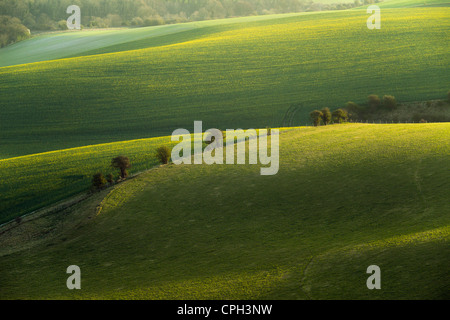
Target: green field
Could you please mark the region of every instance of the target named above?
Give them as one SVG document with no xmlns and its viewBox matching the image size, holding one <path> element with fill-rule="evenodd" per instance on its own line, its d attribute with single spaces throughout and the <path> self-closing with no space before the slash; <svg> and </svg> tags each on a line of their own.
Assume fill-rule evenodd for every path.
<svg viewBox="0 0 450 320">
<path fill-rule="evenodd" d="M 136 174 L 158 165 L 158 161 L 155 156 L 157 148 L 163 145 L 171 147 L 177 143 L 171 141 L 171 136 L 126 141 L 75 148 L 0 160 L 0 224 L 10 221 L 16 217 L 20 216 L 64 200 L 70 197 L 86 192 L 90 187 L 93 174 L 101 172 L 106 176 L 109 172 L 118 178 L 118 169 L 111 168 L 111 159 L 119 155 L 127 155 L 133 167 L 128 170 L 130 175 Z M 203 141 L 203 147 L 207 146 Z"/>
<path fill-rule="evenodd" d="M 0 299 L 54 298 L 133 299 L 255 299 L 449 299 L 448 278 L 450 219 L 448 203 L 449 171 L 443 169 L 448 165 L 450 152 L 450 124 L 424 124 L 360 125 L 297 128 L 280 134 L 280 170 L 276 176 L 259 176 L 259 165 L 169 165 L 152 170 L 102 193 L 64 212 L 24 223 L 0 235 L 3 246 L 0 250 Z M 70 291 L 65 287 L 67 265 L 78 264 L 82 271 L 82 290 Z M 382 272 L 382 290 L 367 290 L 366 285 L 366 268 L 373 264 L 380 265 Z"/>
<path fill-rule="evenodd" d="M 70 149 L 0 160 L 0 224 L 8 221 L 16 217 L 65 199 L 69 197 L 88 190 L 91 184 L 92 176 L 98 172 L 103 172 L 105 176 L 110 172 L 117 176 L 119 171 L 110 167 L 112 158 L 122 154 L 128 156 L 132 164 L 130 174 L 145 170 L 157 165 L 156 150 L 160 145 L 171 145 L 170 137 L 155 138 L 98 145 Z"/>
<path fill-rule="evenodd" d="M 448 202 L 450 174 L 450 123 L 385 124 L 334 124 L 312 128 L 309 112 L 315 109 L 344 107 L 349 100 L 364 105 L 369 94 L 394 95 L 400 103 L 395 111 L 371 110 L 374 120 L 384 112 L 387 120 L 419 112 L 434 112 L 432 121 L 447 114 L 448 103 L 450 52 L 448 44 L 450 10 L 448 0 L 387 0 L 381 3 L 381 30 L 368 30 L 366 6 L 347 10 L 244 17 L 141 28 L 55 32 L 43 33 L 0 50 L 0 299 L 450 299 L 448 269 L 450 261 L 450 208 Z M 192 132 L 194 121 L 201 120 L 204 128 L 280 128 L 280 167 L 277 175 L 261 176 L 260 165 L 158 165 L 154 152 L 162 145 L 173 146 L 169 135 L 176 129 L 185 128 Z M 129 179 L 104 190 L 87 194 L 94 173 L 119 175 L 110 165 L 112 157 L 127 155 L 132 163 Z M 82 290 L 67 290 L 67 266 L 78 265 L 82 271 Z M 382 290 L 367 290 L 367 266 L 380 265 Z M 354 0 L 319 0 L 323 3 L 350 2 Z"/>
<path fill-rule="evenodd" d="M 72 57 L 132 50 L 178 43 L 202 37 L 220 31 L 242 28 L 242 24 L 270 20 L 274 20 L 299 15 L 297 14 L 281 14 L 279 15 L 256 16 L 186 23 L 151 27 L 112 29 L 92 29 L 47 33 L 35 36 L 29 40 L 20 42 L 0 50 L 0 67 L 30 63 Z"/>
<path fill-rule="evenodd" d="M 449 76 L 448 69 L 450 52 L 446 44 L 449 25 L 449 8 L 384 9 L 381 30 L 368 30 L 366 26 L 367 14 L 364 10 L 355 10 L 297 14 L 287 16 L 239 18 L 232 23 L 222 20 L 199 23 L 117 31 L 92 31 L 44 35 L 0 50 L 2 65 L 68 56 L 76 46 L 75 55 L 109 52 L 113 53 L 62 59 L 0 68 L 0 128 L 0 158 L 4 158 L 94 144 L 168 135 L 176 128 L 191 128 L 194 120 L 202 120 L 206 127 L 230 128 L 299 125 L 309 122 L 308 112 L 319 107 L 341 108 L 347 101 L 364 102 L 369 94 L 393 94 L 401 101 L 443 99 L 448 90 Z M 289 123 L 284 123 L 285 115 L 292 104 L 301 104 Z M 43 50 L 34 45 L 47 42 L 51 44 Z"/>
</svg>

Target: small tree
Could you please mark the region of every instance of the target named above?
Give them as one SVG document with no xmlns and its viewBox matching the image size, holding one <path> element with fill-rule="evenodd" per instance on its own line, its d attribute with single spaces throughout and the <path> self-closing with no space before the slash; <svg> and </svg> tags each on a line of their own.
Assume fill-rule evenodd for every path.
<svg viewBox="0 0 450 320">
<path fill-rule="evenodd" d="M 107 182 L 105 178 L 102 173 L 95 173 L 92 179 L 92 186 L 98 190 L 99 190 L 103 189 L 106 185 Z"/>
<path fill-rule="evenodd" d="M 315 110 L 310 113 L 310 117 L 312 118 L 314 125 L 315 126 L 319 126 L 323 116 L 322 112 L 318 110 Z"/>
<path fill-rule="evenodd" d="M 348 117 L 348 113 L 345 110 L 341 109 L 336 109 L 332 114 L 333 121 L 336 122 L 341 123 L 347 121 Z"/>
<path fill-rule="evenodd" d="M 131 168 L 131 164 L 129 158 L 125 156 L 119 156 L 117 157 L 112 159 L 111 166 L 120 170 L 120 177 L 123 179 L 125 179 L 128 175 L 127 169 Z"/>
<path fill-rule="evenodd" d="M 210 133 L 206 138 L 205 141 L 206 144 L 211 144 L 215 142 L 215 137 L 214 135 Z"/>
<path fill-rule="evenodd" d="M 357 104 L 351 101 L 348 101 L 345 108 L 347 110 L 349 118 L 358 119 L 360 118 L 361 114 L 361 107 Z"/>
<path fill-rule="evenodd" d="M 161 163 L 164 164 L 168 164 L 169 161 L 171 156 L 171 151 L 169 147 L 165 146 L 162 146 L 157 149 L 157 151 L 156 156 Z"/>
<path fill-rule="evenodd" d="M 397 105 L 397 102 L 394 96 L 390 95 L 384 95 L 383 98 L 383 103 L 384 107 L 385 107 L 392 110 L 393 109 L 395 109 Z"/>
<path fill-rule="evenodd" d="M 381 104 L 381 101 L 378 95 L 373 94 L 368 96 L 368 106 L 372 109 L 378 108 Z"/>
<path fill-rule="evenodd" d="M 332 115 L 329 108 L 327 107 L 321 110 L 322 114 L 322 120 L 325 126 L 331 122 L 332 116 Z"/>
<path fill-rule="evenodd" d="M 67 21 L 65 20 L 60 20 L 60 22 L 59 20 L 57 24 L 58 28 L 58 29 L 62 30 L 66 30 L 68 29 L 67 25 Z"/>
<path fill-rule="evenodd" d="M 361 107 L 357 104 L 351 101 L 348 101 L 346 105 L 346 110 L 347 108 L 348 112 L 357 113 L 360 111 Z"/>
</svg>

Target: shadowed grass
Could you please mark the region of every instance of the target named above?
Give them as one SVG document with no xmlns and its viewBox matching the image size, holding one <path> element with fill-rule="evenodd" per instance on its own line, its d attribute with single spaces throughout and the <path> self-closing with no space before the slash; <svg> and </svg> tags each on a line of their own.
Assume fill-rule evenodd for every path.
<svg viewBox="0 0 450 320">
<path fill-rule="evenodd" d="M 168 165 L 150 171 L 116 187 L 101 205 L 104 209 L 96 216 L 98 202 L 87 203 L 71 209 L 72 214 L 86 215 L 76 227 L 66 228 L 30 250 L 17 250 L 0 258 L 0 298 L 68 298 L 85 299 L 207 298 L 236 299 L 270 298 L 311 299 L 330 298 L 399 299 L 410 298 L 441 299 L 448 297 L 443 289 L 448 286 L 447 263 L 449 212 L 447 195 L 449 175 L 444 169 L 449 160 L 449 124 L 398 125 L 337 125 L 318 128 L 299 128 L 280 135 L 280 170 L 276 176 L 260 176 L 260 165 Z M 82 272 L 82 291 L 67 291 L 65 269 L 72 264 L 80 265 Z M 366 268 L 372 264 L 380 265 L 382 272 L 382 291 L 369 291 L 366 287 Z M 124 191 L 129 194 L 120 204 L 115 201 Z"/>
</svg>

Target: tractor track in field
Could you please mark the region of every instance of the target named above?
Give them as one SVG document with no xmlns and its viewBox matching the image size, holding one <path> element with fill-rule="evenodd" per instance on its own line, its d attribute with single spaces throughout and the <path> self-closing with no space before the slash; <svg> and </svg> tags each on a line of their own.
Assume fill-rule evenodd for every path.
<svg viewBox="0 0 450 320">
<path fill-rule="evenodd" d="M 296 118 L 295 117 L 297 113 L 303 106 L 302 104 L 291 104 L 290 106 L 285 113 L 281 123 L 281 127 L 294 127 Z"/>
</svg>

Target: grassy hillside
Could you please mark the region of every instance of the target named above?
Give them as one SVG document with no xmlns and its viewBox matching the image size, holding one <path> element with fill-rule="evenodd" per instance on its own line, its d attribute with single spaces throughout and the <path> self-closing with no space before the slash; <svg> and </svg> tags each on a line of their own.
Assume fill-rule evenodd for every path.
<svg viewBox="0 0 450 320">
<path fill-rule="evenodd" d="M 221 26 L 219 21 L 210 22 L 214 27 L 169 34 L 171 29 L 149 29 L 154 37 L 138 29 L 117 32 L 121 39 L 110 38 L 100 47 L 87 45 L 91 41 L 95 41 L 95 36 L 84 38 L 87 33 L 60 35 L 45 39 L 75 46 L 73 37 L 80 37 L 80 54 L 92 49 L 97 53 L 128 49 L 143 49 L 0 68 L 0 84 L 2 91 L 0 98 L 0 157 L 2 158 L 93 144 L 167 135 L 179 127 L 191 129 L 194 120 L 203 120 L 205 127 L 226 128 L 280 126 L 291 104 L 301 103 L 291 124 L 298 125 L 308 121 L 308 112 L 314 108 L 340 106 L 350 100 L 357 102 L 364 101 L 369 94 L 393 94 L 401 101 L 436 99 L 443 98 L 448 90 L 449 48 L 445 45 L 449 27 L 448 8 L 416 8 L 397 10 L 383 10 L 383 26 L 381 30 L 368 30 L 366 26 L 367 14 L 362 10 L 321 13 L 308 13 L 282 18 L 255 21 Z M 122 45 L 127 32 L 131 32 L 130 41 Z M 157 32 L 168 33 L 163 37 L 156 37 Z M 168 26 L 174 31 L 184 26 Z"/>
<path fill-rule="evenodd" d="M 171 142 L 171 136 L 161 137 L 118 142 L 61 150 L 0 160 L 0 224 L 8 222 L 17 217 L 54 204 L 59 201 L 64 203 L 67 198 L 81 193 L 85 193 L 90 190 L 92 177 L 96 172 L 102 172 L 105 176 L 111 172 L 116 179 L 119 174 L 118 170 L 111 167 L 111 159 L 120 155 L 129 157 L 132 167 L 127 171 L 132 175 L 151 168 L 159 164 L 156 156 L 156 149 L 162 145 L 173 146 L 177 142 Z M 192 135 L 194 141 L 202 137 Z M 283 132 L 287 128 L 279 128 Z M 203 141 L 202 146 L 207 146 Z"/>
<path fill-rule="evenodd" d="M 443 169 L 450 162 L 449 124 L 338 125 L 316 128 L 300 128 L 280 134 L 280 171 L 275 176 L 259 176 L 259 165 L 172 165 L 158 168 L 117 186 L 111 192 L 102 194 L 59 215 L 49 216 L 48 228 L 34 227 L 45 222 L 25 221 L 19 226 L 0 235 L 0 241 L 5 244 L 0 250 L 0 298 L 134 298 L 138 299 L 179 298 L 263 298 L 314 299 L 323 298 L 406 299 L 448 299 L 448 275 L 450 228 L 448 201 L 449 171 Z M 66 267 L 72 264 L 80 265 L 82 272 L 82 290 L 74 292 L 66 289 Z M 382 274 L 382 290 L 370 291 L 366 288 L 366 268 L 372 264 L 380 265 Z"/>
<path fill-rule="evenodd" d="M 36 36 L 26 41 L 22 41 L 0 50 L 0 67 L 79 56 L 139 49 L 183 42 L 220 31 L 242 27 L 238 24 L 284 18 L 299 14 L 281 14 L 279 15 L 256 16 L 196 22 L 140 28 L 106 29 L 87 29 L 80 31 L 66 31 L 47 33 Z"/>
<path fill-rule="evenodd" d="M 98 172 L 103 172 L 105 176 L 111 172 L 117 177 L 119 171 L 110 167 L 112 158 L 122 154 L 128 156 L 132 164 L 131 174 L 150 168 L 158 163 L 155 157 L 157 147 L 164 145 L 171 145 L 170 137 L 162 137 L 90 146 L 32 155 L 0 160 L 0 175 L 1 179 L 0 190 L 0 224 L 19 216 L 48 205 L 89 189 L 93 175 Z"/>
</svg>

